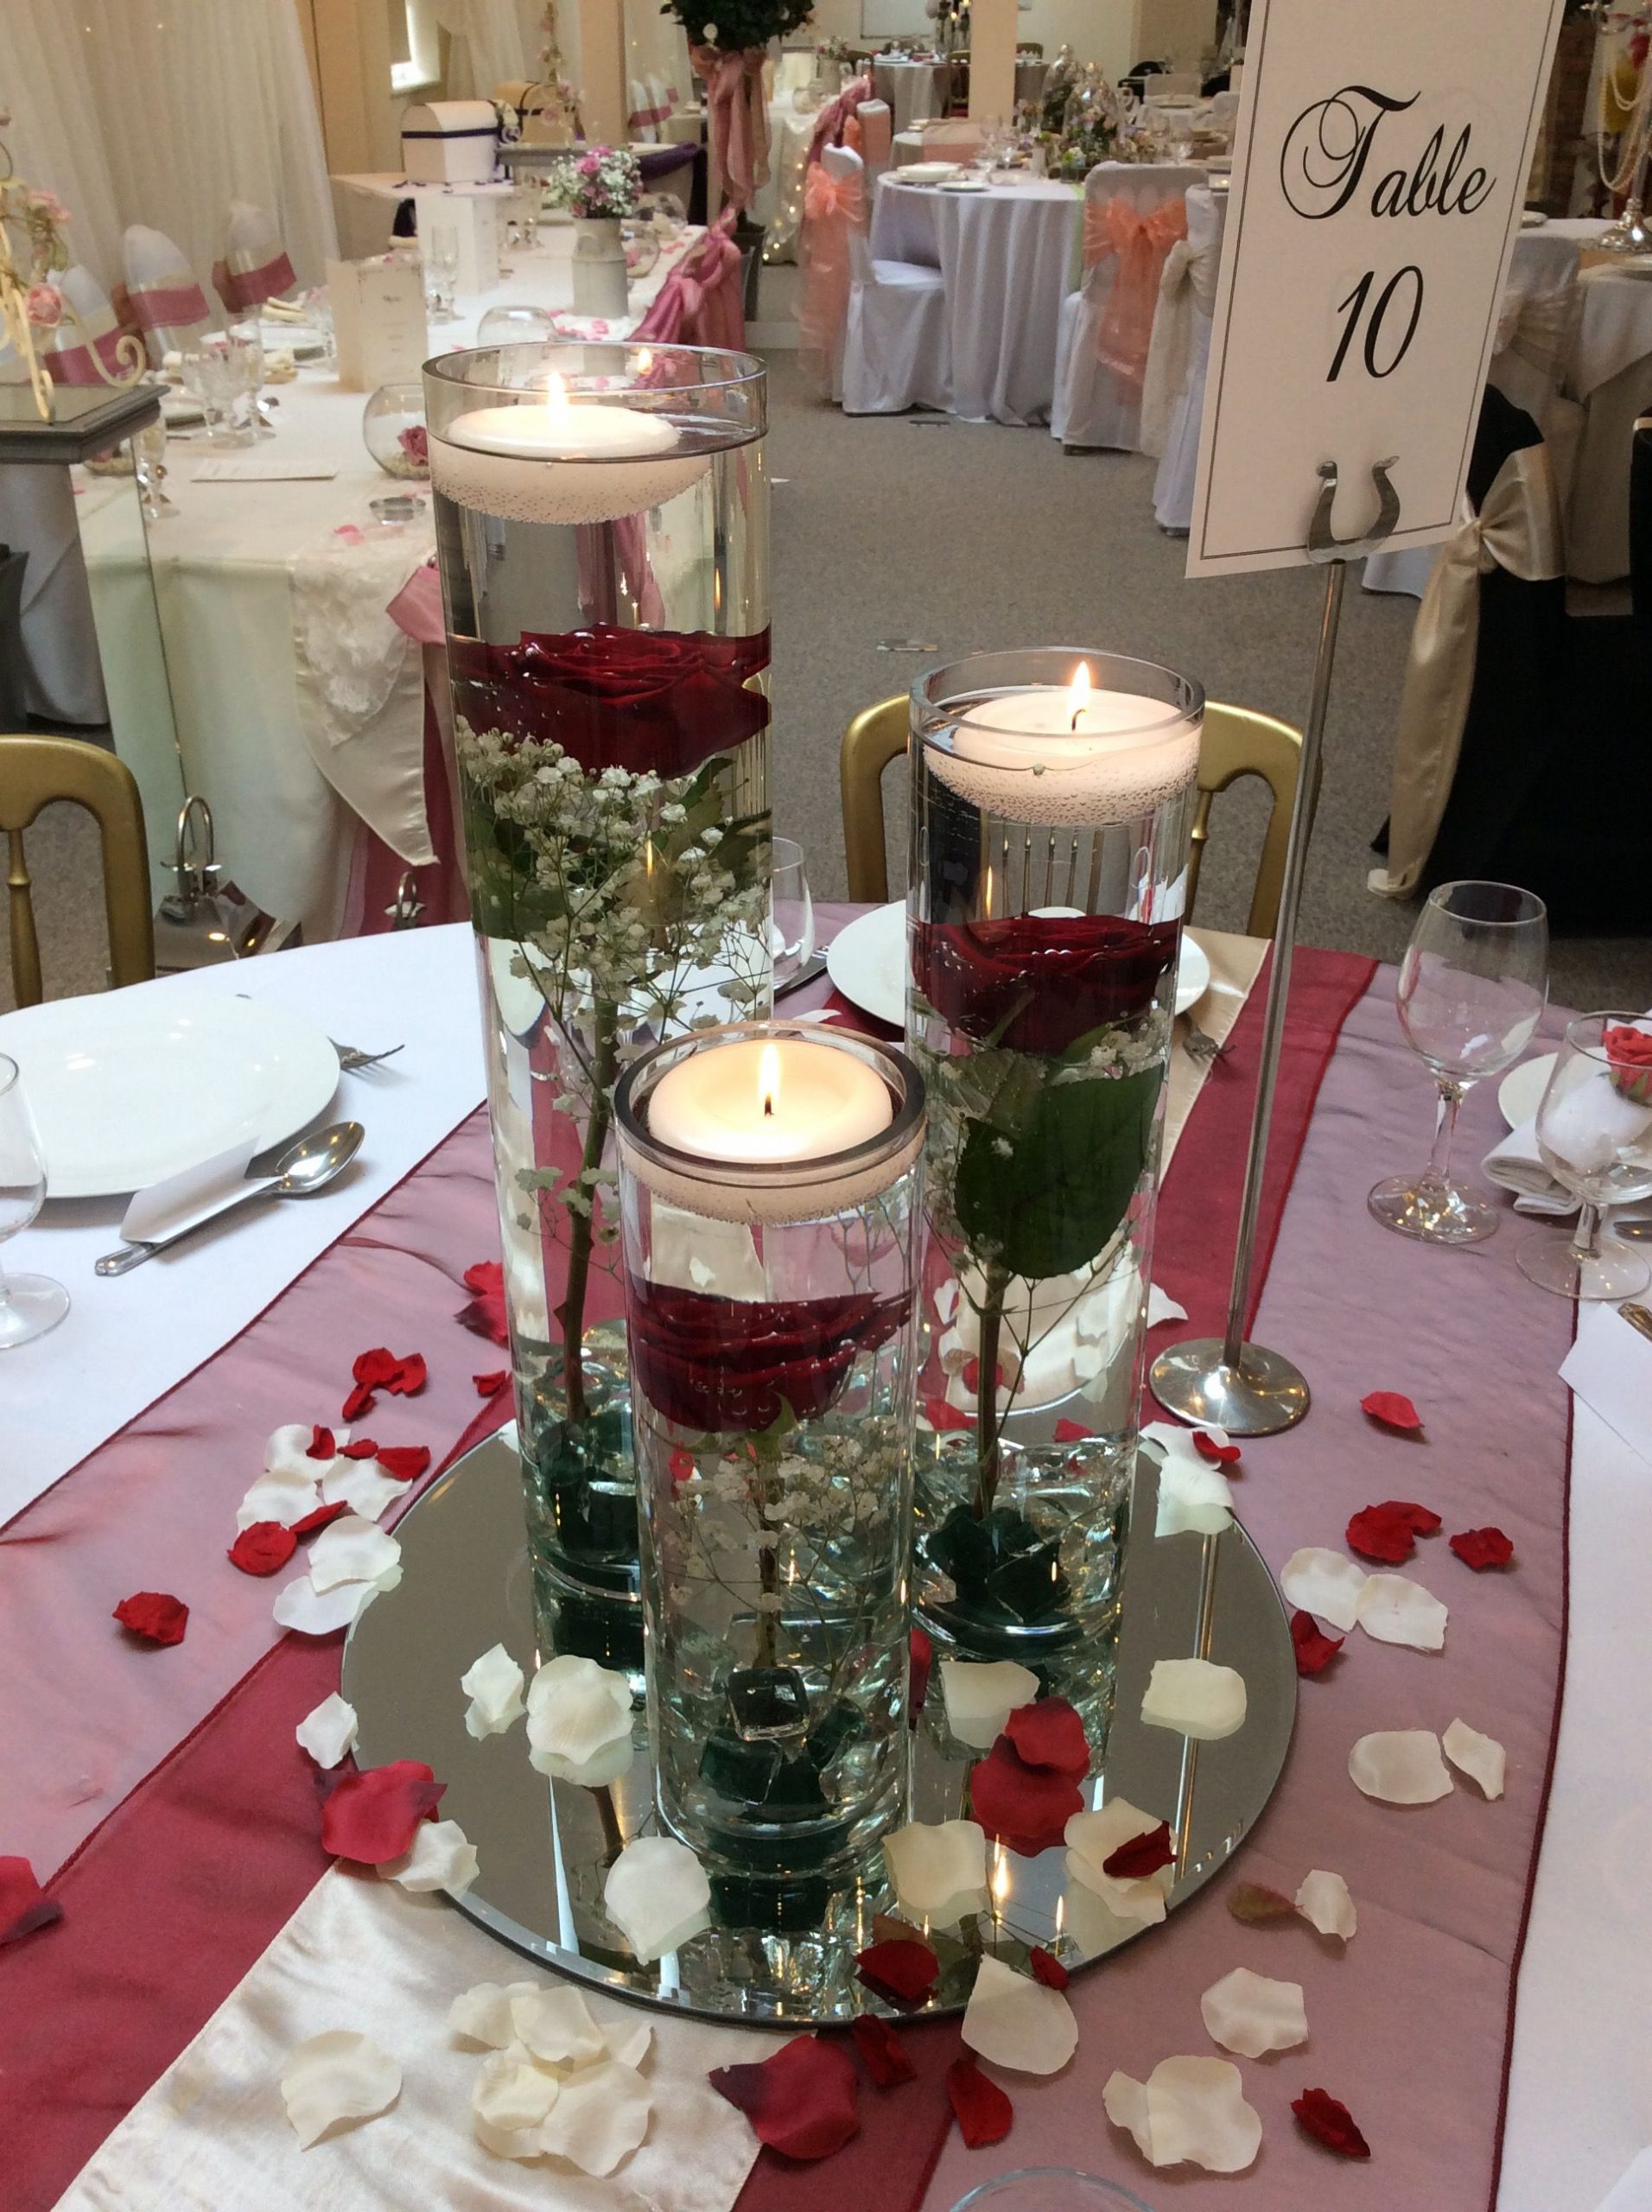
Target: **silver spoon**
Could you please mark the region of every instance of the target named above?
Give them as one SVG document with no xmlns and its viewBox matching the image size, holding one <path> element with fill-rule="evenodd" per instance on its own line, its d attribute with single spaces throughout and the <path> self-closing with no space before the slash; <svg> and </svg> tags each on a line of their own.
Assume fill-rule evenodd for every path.
<svg viewBox="0 0 1652 2212">
<path fill-rule="evenodd" d="M 275 1177 L 234 1196 L 223 1207 L 166 1237 L 125 1246 L 96 1262 L 94 1272 L 101 1277 L 121 1275 L 239 1206 L 262 1198 L 306 1198 L 317 1194 L 333 1182 L 354 1157 L 365 1135 L 360 1123 L 345 1120 L 295 1141 L 275 1161 Z"/>
</svg>

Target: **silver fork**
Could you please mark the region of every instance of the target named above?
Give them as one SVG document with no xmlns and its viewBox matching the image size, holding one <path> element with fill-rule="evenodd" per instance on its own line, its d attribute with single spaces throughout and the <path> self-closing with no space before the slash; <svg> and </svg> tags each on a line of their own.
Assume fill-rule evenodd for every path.
<svg viewBox="0 0 1652 2212">
<path fill-rule="evenodd" d="M 1208 1064 L 1226 1054 L 1229 1046 L 1225 1042 L 1220 1042 L 1203 1029 L 1186 1014 L 1181 1017 L 1185 1026 L 1184 1043 L 1191 1057 Z"/>
<path fill-rule="evenodd" d="M 342 1072 L 359 1072 L 378 1065 L 398 1053 L 405 1047 L 401 1044 L 376 1053 L 330 1039 L 333 1044 Z"/>
</svg>

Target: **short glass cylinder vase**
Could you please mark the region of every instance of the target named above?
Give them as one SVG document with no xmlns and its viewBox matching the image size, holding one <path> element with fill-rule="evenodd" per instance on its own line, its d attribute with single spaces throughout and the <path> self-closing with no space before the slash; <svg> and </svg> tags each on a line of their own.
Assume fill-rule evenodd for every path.
<svg viewBox="0 0 1652 2212">
<path fill-rule="evenodd" d="M 914 1599 L 930 1624 L 960 1648 L 1026 1658 L 1082 1639 L 1098 1646 L 1115 1633 L 1133 1478 L 1157 1173 L 1204 702 L 1199 687 L 1169 671 L 1097 652 L 1052 650 L 978 655 L 931 672 L 913 687 L 907 1042 L 928 1088 L 926 1200 L 931 1231 L 924 1288 Z"/>
<path fill-rule="evenodd" d="M 403 480 L 424 481 L 429 475 L 423 385 L 416 379 L 384 384 L 375 390 L 363 408 L 363 440 L 371 455 L 385 474 Z"/>
<path fill-rule="evenodd" d="M 816 1873 L 861 1852 L 903 1815 L 915 1375 L 913 1327 L 924 1125 L 924 1083 L 904 1053 L 867 1038 L 778 1023 L 734 1025 L 656 1049 L 621 1078 L 617 1103 L 634 1436 L 641 1516 L 650 1729 L 660 1815 L 676 1833 L 723 1867 L 762 1878 Z"/>
<path fill-rule="evenodd" d="M 771 1002 L 767 490 L 762 460 L 766 372 L 748 356 L 679 347 L 518 343 L 441 357 L 426 366 L 427 420 L 470 889 L 478 945 L 508 1318 L 537 1613 L 545 1645 L 640 1669 L 637 1523 L 613 1198 L 613 1109 L 616 1079 L 638 1052 L 694 1027 L 766 1014 Z"/>
</svg>

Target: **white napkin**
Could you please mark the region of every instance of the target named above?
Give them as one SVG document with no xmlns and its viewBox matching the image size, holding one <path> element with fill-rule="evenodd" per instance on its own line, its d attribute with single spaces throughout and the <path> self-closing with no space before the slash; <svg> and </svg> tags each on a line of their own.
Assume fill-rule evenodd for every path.
<svg viewBox="0 0 1652 2212">
<path fill-rule="evenodd" d="M 1593 1302 L 1579 1306 L 1576 1339 L 1560 1372 L 1572 1390 L 1634 1451 L 1652 1463 L 1652 1344 L 1610 1302 Z M 1637 1302 L 1652 1309 L 1652 1300 L 1644 1294 Z M 1652 2212 L 1652 2195 L 1648 2195 L 1648 2212 Z"/>
<path fill-rule="evenodd" d="M 1642 2150 L 1600 2203 L 1597 2212 L 1652 2212 L 1652 2149 Z"/>
<path fill-rule="evenodd" d="M 129 1243 L 156 1242 L 209 1218 L 248 1189 L 246 1172 L 257 1147 L 256 1135 L 249 1135 L 208 1160 L 141 1190 L 133 1195 L 121 1224 L 121 1234 Z M 254 1187 L 264 1187 L 274 1179 L 268 1178 Z"/>
<path fill-rule="evenodd" d="M 338 464 L 323 460 L 283 459 L 272 456 L 251 456 L 242 459 L 224 459 L 201 462 L 192 471 L 193 482 L 232 482 L 331 480 L 338 475 Z"/>
</svg>

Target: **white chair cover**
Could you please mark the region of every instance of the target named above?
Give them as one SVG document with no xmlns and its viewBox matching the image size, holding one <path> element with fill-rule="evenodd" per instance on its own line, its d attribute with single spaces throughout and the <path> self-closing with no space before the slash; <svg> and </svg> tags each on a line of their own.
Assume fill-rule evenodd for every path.
<svg viewBox="0 0 1652 2212">
<path fill-rule="evenodd" d="M 296 278 L 275 219 L 264 208 L 237 200 L 230 205 L 224 261 L 213 270 L 213 283 L 228 312 L 238 316 L 254 313 L 266 302 L 295 288 Z"/>
<path fill-rule="evenodd" d="M 124 248 L 125 287 L 134 316 L 144 332 L 152 363 L 159 366 L 166 352 L 188 348 L 209 324 L 210 311 L 204 294 L 179 247 L 162 232 L 142 226 L 131 226 L 124 233 Z"/>
<path fill-rule="evenodd" d="M 109 296 L 89 270 L 77 264 L 58 278 L 59 288 L 79 319 L 79 326 L 67 315 L 48 335 L 42 357 L 54 381 L 65 385 L 90 385 L 104 381 L 92 357 L 93 350 L 110 375 L 130 374 L 130 362 L 123 362 L 117 351 L 121 334 Z"/>
<path fill-rule="evenodd" d="M 895 413 L 919 404 L 944 410 L 950 401 L 950 357 L 944 279 L 938 269 L 873 258 L 865 230 L 855 228 L 849 234 L 851 287 L 841 365 L 833 391 L 847 414 Z M 861 159 L 852 149 L 826 147 L 821 159 L 829 176 L 844 185 L 859 179 L 864 194 L 869 188 Z"/>
<path fill-rule="evenodd" d="M 1143 391 L 1141 429 L 1142 450 L 1162 456 L 1153 487 L 1153 512 L 1162 528 L 1183 533 L 1191 526 L 1214 302 L 1228 197 L 1199 185 L 1186 194 L 1188 237 L 1172 248 L 1165 265 Z"/>
<path fill-rule="evenodd" d="M 852 118 L 860 137 L 861 154 L 870 177 L 880 175 L 891 166 L 893 158 L 891 111 L 885 101 L 875 99 L 861 102 Z"/>
<path fill-rule="evenodd" d="M 1059 323 L 1051 433 L 1068 447 L 1139 448 L 1142 386 L 1102 361 L 1098 349 L 1104 314 L 1119 270 L 1117 255 L 1095 260 L 1085 271 L 1080 288 L 1064 300 Z M 1149 215 L 1204 181 L 1204 169 L 1191 165 L 1102 163 L 1088 174 L 1084 188 L 1086 224 L 1097 219 L 1110 200 L 1121 200 L 1139 216 Z"/>
</svg>

